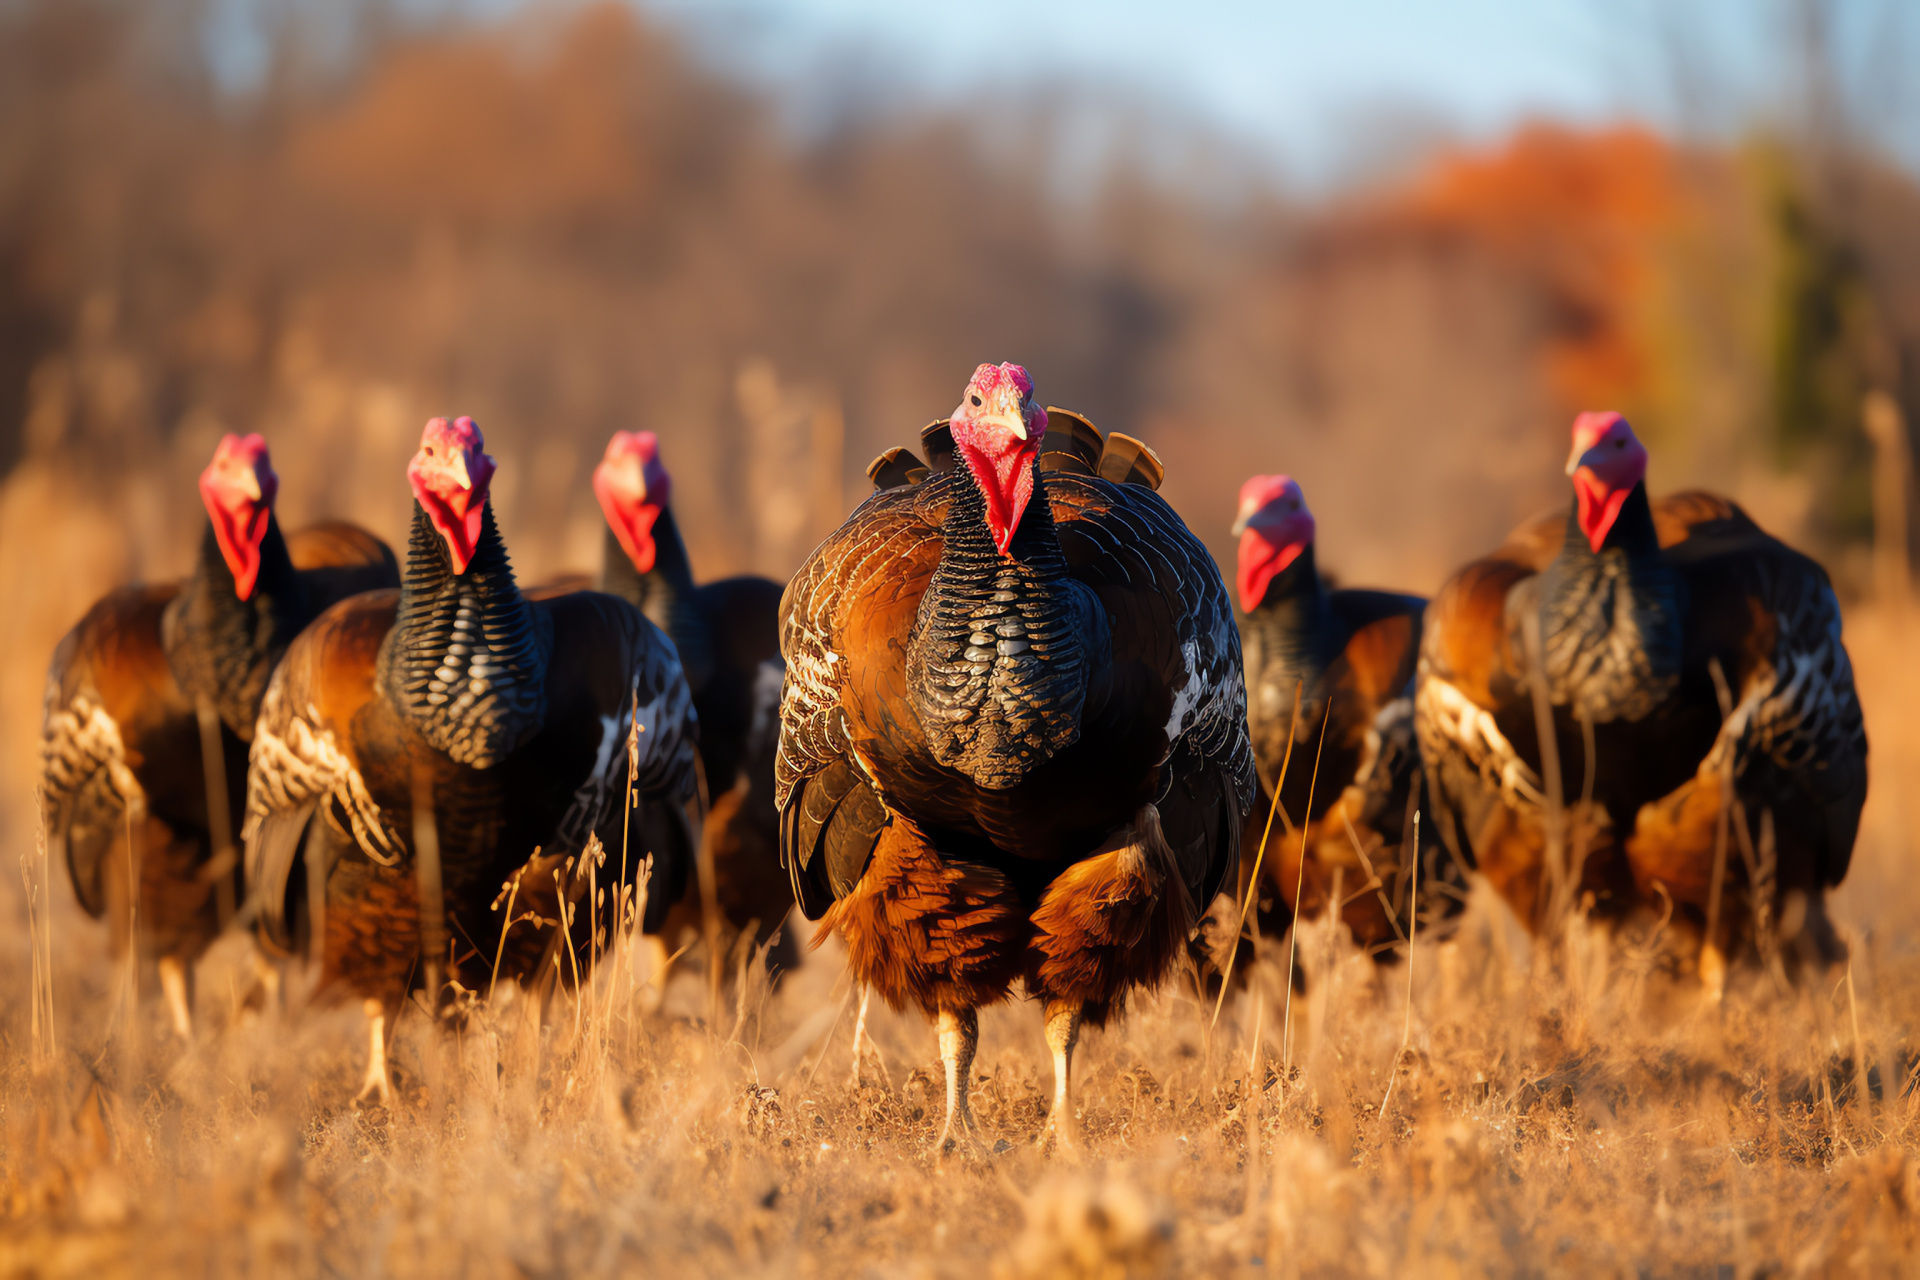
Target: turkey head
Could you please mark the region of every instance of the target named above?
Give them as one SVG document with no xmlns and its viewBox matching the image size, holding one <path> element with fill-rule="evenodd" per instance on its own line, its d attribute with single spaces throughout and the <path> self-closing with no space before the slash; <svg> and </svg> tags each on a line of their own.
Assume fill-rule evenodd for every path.
<svg viewBox="0 0 1920 1280">
<path fill-rule="evenodd" d="M 1231 531 L 1239 538 L 1237 561 L 1237 588 L 1243 610 L 1250 613 L 1260 605 L 1273 578 L 1288 568 L 1315 539 L 1316 524 L 1297 482 L 1287 475 L 1262 475 L 1249 478 L 1242 486 L 1238 514 Z"/>
<path fill-rule="evenodd" d="M 654 432 L 615 432 L 591 481 L 608 524 L 637 571 L 644 575 L 653 569 L 658 551 L 651 531 L 670 500 L 671 478 L 659 456 L 658 440 Z"/>
<path fill-rule="evenodd" d="M 241 437 L 230 433 L 221 438 L 212 460 L 199 478 L 199 488 L 222 556 L 234 579 L 236 597 L 247 602 L 255 589 L 261 566 L 261 545 L 267 533 L 278 486 L 264 438 L 257 433 Z"/>
<path fill-rule="evenodd" d="M 420 447 L 406 470 L 414 495 L 445 542 L 456 576 L 466 573 L 481 535 L 482 517 L 495 467 L 494 460 L 484 452 L 484 440 L 476 421 L 465 415 L 450 422 L 444 418 L 432 418 L 424 429 Z"/>
<path fill-rule="evenodd" d="M 1596 555 L 1600 551 L 1631 491 L 1644 479 L 1648 461 L 1647 451 L 1621 413 L 1609 411 L 1580 413 L 1572 426 L 1572 448 L 1565 471 L 1573 480 L 1578 506 L 1578 522 Z"/>
<path fill-rule="evenodd" d="M 986 498 L 986 520 L 1000 555 L 1005 556 L 1034 491 L 1034 461 L 1047 426 L 1047 412 L 1033 401 L 1033 383 L 1026 369 L 1010 363 L 978 365 L 949 423 L 956 447 Z"/>
</svg>

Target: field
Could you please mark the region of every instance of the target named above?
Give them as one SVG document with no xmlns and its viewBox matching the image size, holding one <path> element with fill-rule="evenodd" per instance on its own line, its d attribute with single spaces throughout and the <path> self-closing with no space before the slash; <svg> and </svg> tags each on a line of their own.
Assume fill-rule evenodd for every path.
<svg viewBox="0 0 1920 1280">
<path fill-rule="evenodd" d="M 657 1011 L 618 965 L 578 1003 L 562 995 L 545 1012 L 508 993 L 449 1035 L 412 1010 L 396 1027 L 394 1106 L 353 1106 L 365 1044 L 360 1013 L 261 1002 L 246 943 L 229 937 L 200 970 L 196 1041 L 171 1039 L 147 976 L 110 964 L 103 929 L 78 915 L 63 878 L 28 847 L 7 908 L 0 1102 L 0 1274 L 481 1275 L 718 1273 L 731 1275 L 1644 1274 L 1910 1273 L 1920 1248 L 1920 1141 L 1912 1083 L 1920 1054 L 1920 898 L 1905 876 L 1920 689 L 1904 669 L 1909 631 L 1889 613 L 1855 610 L 1849 630 L 1873 734 L 1874 789 L 1853 872 L 1835 907 L 1852 943 L 1852 966 L 1795 991 L 1756 973 L 1738 975 L 1718 1008 L 1661 970 L 1657 942 L 1626 947 L 1577 927 L 1551 953 L 1533 948 L 1484 890 L 1452 939 L 1416 945 L 1411 962 L 1378 967 L 1319 925 L 1296 940 L 1306 991 L 1287 998 L 1288 942 L 1267 946 L 1248 995 L 1229 999 L 1220 1018 L 1176 983 L 1082 1046 L 1082 1153 L 1035 1148 L 1052 1083 L 1036 1009 L 1020 1004 L 984 1014 L 975 1101 L 992 1154 L 986 1160 L 932 1155 L 941 1091 L 933 1036 L 918 1016 L 875 1011 L 876 1055 L 852 1082 L 852 997 L 831 941 L 771 991 L 755 969 L 716 999 L 689 956 Z M 128 982 L 149 987 L 131 1017 Z"/>
</svg>

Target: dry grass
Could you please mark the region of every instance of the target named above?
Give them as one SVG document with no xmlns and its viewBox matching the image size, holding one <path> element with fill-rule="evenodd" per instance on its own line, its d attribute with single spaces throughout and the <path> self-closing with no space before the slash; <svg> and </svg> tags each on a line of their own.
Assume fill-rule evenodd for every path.
<svg viewBox="0 0 1920 1280">
<path fill-rule="evenodd" d="M 1209 1043 L 1210 1006 L 1170 988 L 1082 1047 L 1086 1158 L 1056 1158 L 1034 1149 L 1051 1085 L 1038 1011 L 1023 1004 L 984 1016 L 976 1111 L 1000 1154 L 983 1163 L 931 1157 L 940 1094 L 932 1035 L 918 1017 L 875 1013 L 882 1062 L 849 1085 L 852 1008 L 836 952 L 826 947 L 770 994 L 758 980 L 709 1016 L 706 985 L 691 971 L 674 981 L 663 1010 L 643 1017 L 622 990 L 579 1012 L 563 997 L 537 1027 L 528 1000 L 508 997 L 450 1036 L 410 1011 L 396 1029 L 394 1108 L 354 1109 L 364 1036 L 357 1010 L 281 1013 L 244 1007 L 252 972 L 243 943 L 229 938 L 201 969 L 201 1035 L 190 1048 L 169 1040 L 151 997 L 130 1027 L 99 928 L 76 915 L 61 882 L 51 892 L 53 1054 L 36 1059 L 27 918 L 18 888 L 7 944 L 0 1101 L 0 1273 L 542 1275 L 626 1273 L 1029 1275 L 1265 1274 L 1911 1272 L 1920 1240 L 1920 1133 L 1911 1081 L 1920 1044 L 1920 961 L 1899 782 L 1917 759 L 1908 727 L 1920 693 L 1901 673 L 1905 628 L 1868 613 L 1851 630 L 1875 737 L 1875 792 L 1855 870 L 1835 909 L 1855 942 L 1851 975 L 1787 993 L 1750 974 L 1717 1010 L 1662 975 L 1655 957 L 1575 930 L 1556 963 L 1538 957 L 1484 894 L 1453 939 L 1417 947 L 1410 1045 L 1401 1055 L 1407 968 L 1377 968 L 1320 926 L 1302 930 L 1298 953 L 1311 984 L 1292 1004 L 1291 1062 L 1283 1061 L 1283 948 L 1270 946 L 1248 997 L 1231 999 Z"/>
</svg>

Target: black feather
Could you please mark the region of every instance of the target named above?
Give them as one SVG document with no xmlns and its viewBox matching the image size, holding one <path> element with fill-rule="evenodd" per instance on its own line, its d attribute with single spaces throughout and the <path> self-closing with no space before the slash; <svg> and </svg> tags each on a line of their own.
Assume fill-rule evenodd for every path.
<svg viewBox="0 0 1920 1280">
<path fill-rule="evenodd" d="M 410 719 L 429 743 L 458 763 L 484 769 L 499 762 L 540 731 L 546 716 L 546 662 L 552 637 L 520 593 L 489 502 L 483 509 L 481 534 L 465 574 L 455 574 L 442 537 L 416 501 L 398 617 L 381 648 L 377 678 L 392 704 Z"/>
</svg>

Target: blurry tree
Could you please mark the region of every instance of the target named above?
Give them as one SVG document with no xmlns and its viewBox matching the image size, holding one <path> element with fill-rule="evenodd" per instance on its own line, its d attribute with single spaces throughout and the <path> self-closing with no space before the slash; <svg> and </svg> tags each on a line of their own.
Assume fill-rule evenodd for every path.
<svg viewBox="0 0 1920 1280">
<path fill-rule="evenodd" d="M 1148 438 L 1169 460 L 1166 494 L 1223 558 L 1237 483 L 1252 470 L 1298 474 L 1319 513 L 1324 560 L 1348 576 L 1421 590 L 1563 492 L 1564 425 L 1574 409 L 1605 403 L 1634 413 L 1660 448 L 1659 483 L 1730 487 L 1773 527 L 1834 552 L 1864 533 L 1859 394 L 1883 386 L 1920 422 L 1920 197 L 1909 175 L 1862 145 L 1810 147 L 1781 129 L 1775 151 L 1619 129 L 1532 128 L 1476 153 L 1452 152 L 1391 185 L 1302 207 L 1255 183 L 1189 183 L 1161 137 L 1150 155 L 1114 145 L 1098 167 L 1058 170 L 1033 140 L 1080 129 L 1072 96 L 1054 90 L 984 112 L 860 108 L 796 135 L 770 96 L 704 67 L 640 10 L 622 3 L 531 5 L 482 22 L 457 0 L 0 0 L 0 535 L 32 552 L 1 557 L 0 777 L 26 777 L 47 650 L 84 603 L 116 580 L 181 572 L 202 520 L 192 480 L 221 430 L 263 430 L 273 442 L 289 522 L 338 513 L 398 538 L 409 513 L 401 468 L 427 415 L 474 412 L 503 464 L 494 497 L 522 573 L 590 568 L 602 542 L 585 475 L 613 429 L 652 428 L 664 437 L 681 521 L 701 574 L 786 570 L 864 491 L 863 463 L 947 411 L 975 363 L 1013 358 L 1033 368 L 1044 399 Z"/>
</svg>

